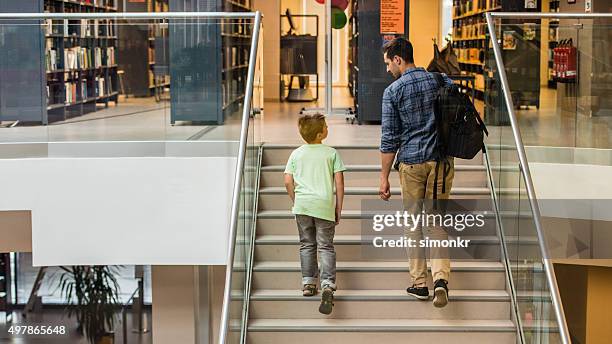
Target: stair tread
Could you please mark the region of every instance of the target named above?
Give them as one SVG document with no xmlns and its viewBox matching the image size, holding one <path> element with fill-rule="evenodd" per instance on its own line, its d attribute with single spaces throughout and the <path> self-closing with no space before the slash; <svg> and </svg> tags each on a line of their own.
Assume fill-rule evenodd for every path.
<svg viewBox="0 0 612 344">
<path fill-rule="evenodd" d="M 405 290 L 375 290 L 371 289 L 351 290 L 345 290 L 341 289 L 335 292 L 334 297 L 337 300 L 356 300 L 379 301 L 418 301 L 417 299 L 406 294 Z M 498 301 L 507 301 L 511 298 L 505 290 L 462 290 L 450 289 L 449 294 L 450 300 Z M 319 302 L 318 298 L 307 298 L 303 296 L 301 290 L 294 289 L 286 290 L 264 289 L 260 290 L 256 290 L 251 293 L 251 301 L 261 300 L 268 301 L 287 301 L 291 300 L 298 301 L 310 301 Z M 430 290 L 430 296 L 434 292 Z"/>
<path fill-rule="evenodd" d="M 262 235 L 257 237 L 256 244 L 275 245 L 294 245 L 299 243 L 299 238 L 296 232 L 296 235 Z M 334 244 L 345 245 L 358 245 L 362 244 L 362 235 L 335 235 L 334 240 Z M 489 243 L 499 243 L 499 237 L 492 235 L 488 235 L 478 236 L 469 234 L 469 235 L 464 237 L 480 244 Z M 538 244 L 538 238 L 535 236 L 520 236 L 521 243 L 528 244 Z M 512 243 L 520 241 L 518 236 L 506 236 L 506 241 Z"/>
<path fill-rule="evenodd" d="M 337 261 L 337 271 L 358 270 L 377 271 L 386 271 L 390 270 L 397 271 L 408 271 L 408 266 L 407 262 L 401 261 Z M 456 271 L 504 271 L 504 265 L 500 262 L 478 261 L 451 261 L 451 270 Z M 275 271 L 300 271 L 300 261 L 265 261 L 263 262 L 256 262 L 253 267 L 253 271 L 264 271 L 268 270 Z"/>
<path fill-rule="evenodd" d="M 258 210 L 258 218 L 294 218 L 295 216 L 290 209 L 275 209 L 273 210 Z M 370 217 L 374 213 L 364 213 L 360 210 L 342 210 L 342 218 L 366 218 Z M 532 218 L 533 216 L 531 213 L 525 212 L 518 214 L 516 212 L 506 211 L 502 211 L 501 213 L 503 217 L 516 219 L 518 215 L 521 218 Z M 485 217 L 489 215 L 493 216 L 492 210 L 490 214 L 485 213 Z"/>
<path fill-rule="evenodd" d="M 250 319 L 248 328 L 253 331 L 262 330 L 272 330 L 276 329 L 300 331 L 305 331 L 315 329 L 322 329 L 342 331 L 344 330 L 369 331 L 386 331 L 391 330 L 402 331 L 420 331 L 424 330 L 447 331 L 464 331 L 468 330 L 495 331 L 514 331 L 515 327 L 511 320 L 451 320 L 429 319 Z"/>
<path fill-rule="evenodd" d="M 485 187 L 453 187 L 450 194 L 472 194 L 476 195 L 485 194 L 490 194 L 489 188 Z M 363 194 L 368 195 L 379 195 L 379 187 L 345 187 L 345 195 L 359 195 Z M 279 186 L 273 186 L 269 187 L 264 187 L 260 188 L 260 194 L 286 194 L 286 190 L 285 187 Z M 401 193 L 400 188 L 391 188 L 391 193 L 394 195 L 400 195 Z M 508 189 L 509 191 L 515 189 Z"/>
<path fill-rule="evenodd" d="M 345 166 L 349 172 L 353 171 L 358 172 L 380 172 L 381 168 L 380 164 L 350 164 Z M 486 170 L 484 165 L 472 165 L 459 164 L 455 165 L 455 171 L 484 171 Z M 261 171 L 264 172 L 281 172 L 285 170 L 285 165 L 268 165 L 266 166 L 262 166 Z"/>
</svg>

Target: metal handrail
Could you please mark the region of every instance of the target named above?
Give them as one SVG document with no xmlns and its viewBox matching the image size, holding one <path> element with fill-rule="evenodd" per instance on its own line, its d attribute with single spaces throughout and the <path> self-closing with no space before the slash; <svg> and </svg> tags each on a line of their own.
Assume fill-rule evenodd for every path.
<svg viewBox="0 0 612 344">
<path fill-rule="evenodd" d="M 487 24 L 494 52 L 495 61 L 497 66 L 503 93 L 519 158 L 520 166 L 520 170 L 524 178 L 530 205 L 533 215 L 546 277 L 551 295 L 552 303 L 555 313 L 561 339 L 564 344 L 570 344 L 571 340 L 554 271 L 554 267 L 549 257 L 547 245 L 543 231 L 543 227 L 541 223 L 541 215 L 532 179 L 520 130 L 514 109 L 514 106 L 503 61 L 495 27 L 494 18 L 509 19 L 520 19 L 524 18 L 533 19 L 557 18 L 578 19 L 584 18 L 587 19 L 605 17 L 612 17 L 612 14 L 601 14 L 545 13 L 486 13 Z"/>
<path fill-rule="evenodd" d="M 255 69 L 257 61 L 257 54 L 262 15 L 258 10 L 254 15 L 255 20 L 249 59 L 249 65 L 245 95 L 238 156 L 234 184 L 232 203 L 228 249 L 228 259 L 226 269 L 225 285 L 219 336 L 219 344 L 225 344 L 229 325 L 229 310 L 231 301 L 231 297 L 233 264 L 235 254 L 235 250 L 240 200 L 240 194 L 245 161 L 251 108 L 250 106 L 253 93 L 254 77 Z"/>
<path fill-rule="evenodd" d="M 111 12 L 109 13 L 0 13 L 0 20 L 7 19 L 71 19 L 187 19 L 191 18 L 206 19 L 255 19 L 258 12 L 156 12 L 152 13 L 144 12 Z"/>
</svg>

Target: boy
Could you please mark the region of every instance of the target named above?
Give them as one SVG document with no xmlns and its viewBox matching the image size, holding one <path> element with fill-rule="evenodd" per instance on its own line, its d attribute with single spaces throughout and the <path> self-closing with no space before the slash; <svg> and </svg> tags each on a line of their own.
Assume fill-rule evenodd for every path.
<svg viewBox="0 0 612 344">
<path fill-rule="evenodd" d="M 287 163 L 284 176 L 286 189 L 293 203 L 292 213 L 295 215 L 300 238 L 300 256 L 303 290 L 303 296 L 314 296 L 318 292 L 316 283 L 318 275 L 317 250 L 321 261 L 321 279 L 320 284 L 323 291 L 319 311 L 327 315 L 331 314 L 333 306 L 333 294 L 336 289 L 336 256 L 333 241 L 336 226 L 339 222 L 343 203 L 344 191 L 344 183 L 343 172 L 346 170 L 340 157 L 336 150 L 321 143 L 329 134 L 324 115 L 320 114 L 300 116 L 298 126 L 300 134 L 307 144 L 303 145 L 292 152 Z M 335 207 L 334 206 L 334 185 L 336 190 Z"/>
</svg>

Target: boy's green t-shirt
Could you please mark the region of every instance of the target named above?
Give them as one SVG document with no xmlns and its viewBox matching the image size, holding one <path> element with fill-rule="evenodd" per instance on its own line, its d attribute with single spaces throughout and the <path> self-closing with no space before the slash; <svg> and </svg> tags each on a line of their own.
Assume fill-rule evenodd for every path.
<svg viewBox="0 0 612 344">
<path fill-rule="evenodd" d="M 293 175 L 295 186 L 295 200 L 292 213 L 298 215 L 306 215 L 331 221 L 335 221 L 334 188 L 335 190 L 334 174 L 346 170 L 340 156 L 337 151 L 333 148 L 323 144 L 305 144 L 293 151 L 289 158 L 286 166 L 285 173 Z"/>
</svg>

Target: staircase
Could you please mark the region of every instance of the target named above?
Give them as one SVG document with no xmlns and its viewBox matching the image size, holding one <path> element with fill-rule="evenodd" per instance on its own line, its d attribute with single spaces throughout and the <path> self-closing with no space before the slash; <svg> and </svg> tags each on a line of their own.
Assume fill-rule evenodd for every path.
<svg viewBox="0 0 612 344">
<path fill-rule="evenodd" d="M 361 256 L 359 239 L 361 228 L 360 202 L 364 199 L 377 199 L 380 164 L 380 157 L 377 147 L 337 147 L 348 170 L 345 174 L 345 203 L 341 223 L 336 229 L 337 275 L 338 290 L 335 296 L 335 306 L 332 315 L 325 316 L 317 312 L 321 294 L 308 298 L 301 296 L 301 278 L 298 253 L 299 243 L 295 221 L 290 211 L 291 203 L 284 189 L 282 176 L 285 164 L 294 146 L 264 145 L 261 177 L 247 339 L 249 343 L 311 343 L 316 342 L 343 343 L 405 343 L 411 341 L 426 343 L 449 342 L 454 344 L 469 343 L 516 343 L 516 329 L 511 317 L 511 300 L 507 290 L 504 266 L 499 259 L 453 261 L 451 265 L 449 303 L 444 309 L 437 309 L 429 302 L 419 301 L 407 295 L 404 289 L 411 283 L 406 259 L 383 261 L 369 261 Z M 452 193 L 452 198 L 490 198 L 482 155 L 470 161 L 456 160 L 456 170 Z M 493 229 L 489 229 L 482 238 L 487 256 L 492 252 L 499 252 L 499 241 Z M 399 179 L 397 173 L 392 173 L 391 182 L 393 198 L 400 199 Z"/>
</svg>

